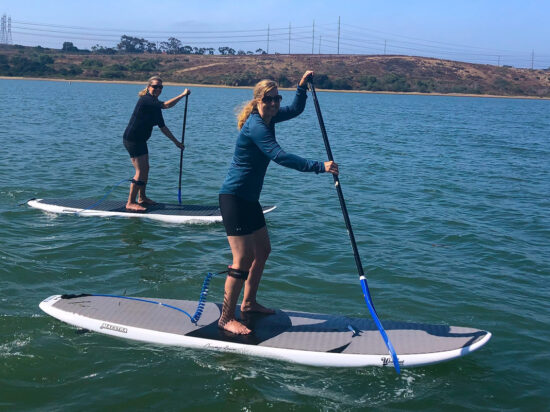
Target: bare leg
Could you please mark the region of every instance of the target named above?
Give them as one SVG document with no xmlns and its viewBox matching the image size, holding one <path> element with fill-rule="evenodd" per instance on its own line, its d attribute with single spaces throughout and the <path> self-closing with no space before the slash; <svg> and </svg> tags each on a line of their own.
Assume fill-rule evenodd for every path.
<svg viewBox="0 0 550 412">
<path fill-rule="evenodd" d="M 224 299 L 222 309 L 222 313 L 218 322 L 219 327 L 223 328 L 223 329 L 236 334 L 247 334 L 251 333 L 251 330 L 241 323 L 236 320 L 235 311 L 236 304 L 242 288 L 244 280 L 240 279 L 236 279 L 230 276 L 226 276 Z"/>
<path fill-rule="evenodd" d="M 245 280 L 235 278 L 228 275 L 225 282 L 224 301 L 220 318 L 218 324 L 219 327 L 230 332 L 238 334 L 247 334 L 251 333 L 250 329 L 238 321 L 235 316 L 235 308 Z M 254 258 L 254 239 L 252 234 L 243 236 L 228 236 L 228 241 L 230 245 L 233 256 L 232 268 L 245 271 L 248 271 Z"/>
<path fill-rule="evenodd" d="M 248 278 L 245 284 L 243 299 L 241 305 L 241 312 L 257 312 L 269 314 L 275 313 L 275 310 L 267 308 L 259 304 L 256 300 L 257 293 L 266 262 L 271 250 L 271 248 L 269 236 L 266 225 L 252 234 L 254 241 L 254 260 L 251 265 Z"/>
<path fill-rule="evenodd" d="M 149 166 L 148 163 L 148 154 L 140 156 L 131 158 L 132 163 L 135 169 L 135 174 L 133 179 L 136 181 L 146 182 L 147 180 Z M 126 205 L 126 209 L 134 211 L 144 211 L 147 209 L 136 202 L 136 197 L 144 186 L 139 186 L 135 183 L 131 183 L 129 195 L 128 200 Z"/>
<path fill-rule="evenodd" d="M 146 195 L 146 186 L 148 181 L 149 167 L 149 158 L 147 153 L 140 162 L 140 169 L 141 181 L 144 182 L 144 185 L 140 186 L 138 192 L 138 203 L 141 205 L 153 205 L 157 203 L 150 199 Z"/>
</svg>

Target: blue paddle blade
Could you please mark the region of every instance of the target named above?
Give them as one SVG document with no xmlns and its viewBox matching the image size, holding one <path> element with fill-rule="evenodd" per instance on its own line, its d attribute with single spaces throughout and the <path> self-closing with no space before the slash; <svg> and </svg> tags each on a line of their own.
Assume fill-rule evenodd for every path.
<svg viewBox="0 0 550 412">
<path fill-rule="evenodd" d="M 372 317 L 375 322 L 386 345 L 392 358 L 394 367 L 397 373 L 400 374 L 400 368 L 399 361 L 397 355 L 389 338 L 379 319 L 375 309 L 372 303 L 368 289 L 365 277 L 361 276 L 360 280 L 365 300 Z"/>
<path fill-rule="evenodd" d="M 181 206 L 182 201 L 181 203 L 181 189 L 178 189 L 178 202 Z"/>
</svg>

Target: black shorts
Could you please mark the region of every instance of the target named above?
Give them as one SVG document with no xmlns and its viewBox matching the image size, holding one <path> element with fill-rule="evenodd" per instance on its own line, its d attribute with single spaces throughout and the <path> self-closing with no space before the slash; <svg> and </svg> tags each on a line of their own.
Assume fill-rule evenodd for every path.
<svg viewBox="0 0 550 412">
<path fill-rule="evenodd" d="M 145 140 L 135 140 L 137 141 L 123 139 L 123 143 L 128 152 L 132 158 L 138 157 L 143 155 L 148 154 L 148 149 L 147 144 Z"/>
<path fill-rule="evenodd" d="M 262 207 L 258 201 L 249 201 L 235 195 L 229 194 L 219 194 L 219 203 L 224 226 L 228 236 L 242 236 L 251 234 L 266 225 Z"/>
</svg>

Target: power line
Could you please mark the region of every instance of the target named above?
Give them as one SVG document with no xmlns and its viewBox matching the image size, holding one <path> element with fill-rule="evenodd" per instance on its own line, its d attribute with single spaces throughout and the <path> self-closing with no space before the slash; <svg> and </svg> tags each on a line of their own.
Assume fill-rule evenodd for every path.
<svg viewBox="0 0 550 412">
<path fill-rule="evenodd" d="M 174 37 L 189 45 L 200 46 L 241 45 L 250 45 L 257 48 L 267 45 L 267 54 L 287 49 L 289 53 L 308 53 L 309 47 L 313 55 L 315 48 L 315 37 L 318 36 L 318 54 L 322 51 L 339 54 L 399 54 L 452 59 L 495 64 L 514 62 L 519 63 L 524 67 L 533 67 L 546 63 L 550 56 L 538 53 L 535 60 L 534 50 L 530 53 L 496 49 L 425 39 L 386 32 L 349 24 L 343 24 L 339 16 L 337 24 L 312 22 L 310 26 L 294 26 L 289 22 L 288 27 L 273 27 L 269 25 L 263 28 L 254 28 L 243 30 L 184 30 L 178 31 L 133 29 L 129 30 L 41 23 L 7 19 L 3 18 L 1 43 L 11 42 L 11 23 L 13 22 L 13 34 L 20 38 L 39 38 L 42 45 L 46 42 L 53 43 L 54 39 L 75 40 L 86 42 L 96 42 L 117 44 L 122 37 L 121 32 L 130 37 L 140 36 L 158 44 L 161 40 Z"/>
</svg>

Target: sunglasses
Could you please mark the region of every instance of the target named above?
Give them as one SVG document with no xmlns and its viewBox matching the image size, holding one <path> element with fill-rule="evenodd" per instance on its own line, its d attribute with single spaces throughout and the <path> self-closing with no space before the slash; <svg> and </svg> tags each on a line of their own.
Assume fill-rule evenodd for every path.
<svg viewBox="0 0 550 412">
<path fill-rule="evenodd" d="M 163 89 L 163 85 L 155 84 L 157 85 L 150 85 L 150 87 L 152 87 L 154 89 L 158 89 L 162 90 Z"/>
<path fill-rule="evenodd" d="M 265 96 L 262 98 L 262 102 L 267 103 L 269 103 L 273 102 L 278 103 L 282 100 L 282 96 L 280 95 L 276 95 L 274 96 Z"/>
</svg>

